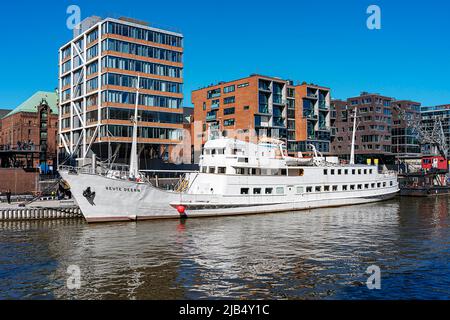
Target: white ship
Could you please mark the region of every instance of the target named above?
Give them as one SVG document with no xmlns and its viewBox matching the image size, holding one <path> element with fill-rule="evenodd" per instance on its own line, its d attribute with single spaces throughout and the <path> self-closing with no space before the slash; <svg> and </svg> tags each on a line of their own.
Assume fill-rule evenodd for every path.
<svg viewBox="0 0 450 320">
<path fill-rule="evenodd" d="M 258 144 L 254 144 L 226 138 L 208 141 L 205 145 L 199 172 L 186 174 L 176 191 L 167 191 L 157 188 L 142 178 L 135 179 L 127 174 L 123 175 L 110 171 L 100 174 L 62 167 L 61 176 L 70 184 L 72 193 L 88 222 L 127 221 L 150 219 L 189 217 L 202 217 L 283 212 L 325 207 L 333 207 L 366 203 L 384 200 L 394 197 L 399 190 L 396 172 L 379 173 L 377 166 L 361 165 L 339 165 L 336 158 L 328 158 L 318 155 L 311 159 L 287 157 L 283 142 L 265 141 Z"/>
<path fill-rule="evenodd" d="M 169 218 L 225 216 L 285 212 L 326 207 L 334 207 L 367 203 L 385 200 L 394 197 L 399 191 L 397 176 L 395 172 L 379 172 L 377 166 L 363 165 L 354 165 L 354 153 L 355 129 L 353 138 L 351 165 L 340 165 L 337 158 L 326 158 L 316 152 L 313 158 L 293 158 L 287 156 L 284 142 L 268 139 L 264 139 L 257 144 L 226 138 L 211 140 L 206 143 L 200 161 L 200 172 L 186 174 L 175 191 L 165 191 L 154 186 L 138 171 L 137 154 L 137 121 L 134 120 L 133 142 L 129 172 L 109 170 L 99 172 L 93 160 L 92 169 L 86 170 L 60 167 L 60 175 L 70 185 L 72 193 L 85 218 L 89 222 L 130 221 Z M 135 115 L 137 120 L 137 105 Z"/>
</svg>

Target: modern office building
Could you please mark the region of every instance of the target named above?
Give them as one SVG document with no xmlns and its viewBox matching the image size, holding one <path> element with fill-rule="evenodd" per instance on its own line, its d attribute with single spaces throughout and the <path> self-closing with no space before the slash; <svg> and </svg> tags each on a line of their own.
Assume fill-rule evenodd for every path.
<svg viewBox="0 0 450 320">
<path fill-rule="evenodd" d="M 331 152 L 343 159 L 349 160 L 351 151 L 351 146 L 353 134 L 354 114 L 355 108 L 357 108 L 357 132 L 355 141 L 355 153 L 357 162 L 365 162 L 366 159 L 379 159 L 382 163 L 389 164 L 394 163 L 396 159 L 419 157 L 421 155 L 420 144 L 412 128 L 408 128 L 406 121 L 401 117 L 397 108 L 403 109 L 408 116 L 420 122 L 420 103 L 407 100 L 402 100 L 396 101 L 395 98 L 364 92 L 358 97 L 353 97 L 346 100 L 332 100 L 332 124 L 336 129 L 336 135 L 333 139 Z"/>
<path fill-rule="evenodd" d="M 296 154 L 300 152 L 310 152 L 309 144 L 314 144 L 318 150 L 325 153 L 329 152 L 330 134 L 330 89 L 308 84 L 295 85 L 292 81 L 255 74 L 245 78 L 240 79 L 209 86 L 192 92 L 192 102 L 194 106 L 194 158 L 197 162 L 204 144 L 213 135 L 219 133 L 225 136 L 231 136 L 245 141 L 256 142 L 263 137 L 279 139 L 285 141 L 290 154 Z"/>
<path fill-rule="evenodd" d="M 450 105 L 440 105 L 438 106 L 434 106 L 422 107 L 421 110 L 422 128 L 431 134 L 435 126 L 435 122 L 440 119 L 444 133 L 447 146 L 450 146 Z M 428 155 L 434 153 L 435 149 L 428 145 L 424 144 L 422 147 L 422 153 Z M 446 156 L 450 159 L 450 154 Z"/>
<path fill-rule="evenodd" d="M 140 76 L 140 92 L 138 104 L 138 135 L 141 168 L 150 166 L 155 167 L 155 162 L 184 162 L 176 147 L 183 139 L 183 34 L 151 27 L 148 23 L 127 18 L 107 18 L 91 17 L 82 22 L 80 28 L 75 30 L 73 38 L 59 49 L 59 92 L 60 96 L 59 141 L 60 158 L 90 158 L 92 153 L 104 160 L 114 158 L 116 162 L 127 163 L 130 155 L 133 128 L 131 120 L 134 116 L 138 76 Z"/>
</svg>

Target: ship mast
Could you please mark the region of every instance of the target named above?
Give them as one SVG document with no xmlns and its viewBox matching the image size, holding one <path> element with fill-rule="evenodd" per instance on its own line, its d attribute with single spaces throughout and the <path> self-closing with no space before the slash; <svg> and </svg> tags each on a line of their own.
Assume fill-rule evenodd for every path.
<svg viewBox="0 0 450 320">
<path fill-rule="evenodd" d="M 357 120 L 357 107 L 355 107 L 354 118 L 353 129 L 352 142 L 351 147 L 350 164 L 353 165 L 355 164 L 355 148 L 356 138 Z"/>
<path fill-rule="evenodd" d="M 133 118 L 131 119 L 133 123 L 133 129 L 132 146 L 131 150 L 130 161 L 129 178 L 131 179 L 135 179 L 137 178 L 139 174 L 138 159 L 137 149 L 138 129 L 138 113 L 139 97 L 140 81 L 140 77 L 138 74 L 136 88 L 135 109 L 135 113 Z"/>
</svg>

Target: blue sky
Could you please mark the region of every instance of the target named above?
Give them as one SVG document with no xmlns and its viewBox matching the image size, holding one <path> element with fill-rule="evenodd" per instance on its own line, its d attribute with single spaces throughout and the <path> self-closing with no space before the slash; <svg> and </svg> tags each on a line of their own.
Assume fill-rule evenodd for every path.
<svg viewBox="0 0 450 320">
<path fill-rule="evenodd" d="M 129 16 L 162 26 L 169 26 L 182 31 L 185 36 L 185 105 L 190 106 L 190 91 L 212 83 L 234 79 L 257 73 L 300 81 L 311 82 L 330 87 L 334 98 L 345 98 L 357 95 L 363 91 L 375 92 L 401 99 L 410 99 L 429 105 L 450 103 L 450 24 L 450 3 L 444 0 L 413 1 L 399 0 L 370 0 L 314 1 L 310 0 L 260 1 L 229 0 L 225 1 L 135 1 L 131 0 L 49 1 L 10 1 L 2 3 L 0 25 L 2 31 L 3 45 L 0 51 L 0 108 L 13 108 L 37 90 L 53 91 L 57 85 L 57 49 L 71 38 L 71 31 L 66 28 L 66 8 L 73 3 L 80 6 L 83 18 L 91 15 L 110 16 Z M 382 11 L 382 30 L 368 30 L 366 8 L 372 4 L 379 5 Z"/>
</svg>

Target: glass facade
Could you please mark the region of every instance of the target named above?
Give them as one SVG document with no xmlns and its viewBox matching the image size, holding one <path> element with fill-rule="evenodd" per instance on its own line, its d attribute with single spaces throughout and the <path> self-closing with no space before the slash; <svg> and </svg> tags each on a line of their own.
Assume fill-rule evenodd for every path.
<svg viewBox="0 0 450 320">
<path fill-rule="evenodd" d="M 183 43 L 183 39 L 181 37 L 155 31 L 143 29 L 138 27 L 130 26 L 109 21 L 102 25 L 102 34 L 113 34 L 132 38 L 142 40 L 178 47 L 182 47 Z"/>
<path fill-rule="evenodd" d="M 182 53 L 175 51 L 144 45 L 132 43 L 124 41 L 112 39 L 107 39 L 102 42 L 102 51 L 113 51 L 142 57 L 151 58 L 173 62 L 182 63 Z"/>
<path fill-rule="evenodd" d="M 182 68 L 165 65 L 154 63 L 136 60 L 123 58 L 112 56 L 107 56 L 102 59 L 102 68 L 111 68 L 145 73 L 176 78 L 182 78 Z"/>
</svg>

